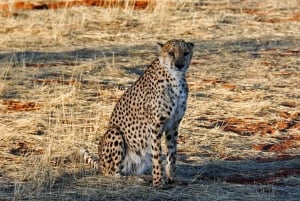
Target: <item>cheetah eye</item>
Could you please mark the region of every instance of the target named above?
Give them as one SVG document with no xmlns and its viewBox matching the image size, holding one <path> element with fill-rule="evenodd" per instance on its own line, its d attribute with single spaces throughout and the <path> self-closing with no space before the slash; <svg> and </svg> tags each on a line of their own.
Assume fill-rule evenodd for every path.
<svg viewBox="0 0 300 201">
<path fill-rule="evenodd" d="M 171 56 L 174 57 L 174 53 L 175 52 L 171 51 L 167 53 Z"/>
<path fill-rule="evenodd" d="M 189 52 L 184 52 L 184 56 L 190 55 L 189 54 Z"/>
</svg>

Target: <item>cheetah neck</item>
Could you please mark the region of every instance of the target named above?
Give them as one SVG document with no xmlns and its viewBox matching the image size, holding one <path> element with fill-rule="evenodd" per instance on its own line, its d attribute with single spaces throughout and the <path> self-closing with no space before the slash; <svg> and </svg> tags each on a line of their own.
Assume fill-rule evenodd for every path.
<svg viewBox="0 0 300 201">
<path fill-rule="evenodd" d="M 163 59 L 161 58 L 159 58 L 159 63 L 161 67 L 165 67 L 164 68 L 171 78 L 175 78 L 174 82 L 179 82 L 180 80 L 185 79 L 186 70 L 176 70 L 174 67 L 173 69 L 170 63 L 165 63 Z"/>
</svg>

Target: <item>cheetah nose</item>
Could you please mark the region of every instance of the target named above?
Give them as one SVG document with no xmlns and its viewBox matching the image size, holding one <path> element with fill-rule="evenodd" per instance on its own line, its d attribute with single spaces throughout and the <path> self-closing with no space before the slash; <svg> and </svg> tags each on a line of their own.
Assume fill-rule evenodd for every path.
<svg viewBox="0 0 300 201">
<path fill-rule="evenodd" d="M 182 63 L 175 63 L 175 66 L 180 69 L 184 67 L 184 64 Z"/>
</svg>

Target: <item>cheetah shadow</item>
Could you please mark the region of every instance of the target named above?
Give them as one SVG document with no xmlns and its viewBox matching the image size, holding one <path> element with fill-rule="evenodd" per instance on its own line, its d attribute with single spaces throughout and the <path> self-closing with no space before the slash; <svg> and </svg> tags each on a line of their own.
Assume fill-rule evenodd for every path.
<svg viewBox="0 0 300 201">
<path fill-rule="evenodd" d="M 84 168 L 74 173 L 64 173 L 47 181 L 34 192 L 30 192 L 30 199 L 36 198 L 40 199 L 41 193 L 45 198 L 58 199 L 67 198 L 74 199 L 83 198 L 89 200 L 102 200 L 110 196 L 113 199 L 124 199 L 123 194 L 130 193 L 130 197 L 140 199 L 146 196 L 138 193 L 141 192 L 146 192 L 150 195 L 161 195 L 157 193 L 172 189 L 178 193 L 184 193 L 188 189 L 192 189 L 192 192 L 199 191 L 205 186 L 221 184 L 256 185 L 268 185 L 277 186 L 288 185 L 291 192 L 297 193 L 300 185 L 299 179 L 296 179 L 299 173 L 300 161 L 300 154 L 291 160 L 283 161 L 275 161 L 262 163 L 260 162 L 247 160 L 231 161 L 222 161 L 220 160 L 203 162 L 197 161 L 188 161 L 189 155 L 184 155 L 186 160 L 179 160 L 176 166 L 176 179 L 175 183 L 168 185 L 162 189 L 156 189 L 151 186 L 152 177 L 148 174 L 139 176 L 123 176 L 119 178 L 112 178 L 96 174 L 94 170 Z M 14 196 L 15 191 L 15 187 L 10 186 L 0 188 L 0 192 L 5 189 L 5 194 Z M 28 181 L 21 189 L 32 189 L 32 185 Z M 281 180 L 289 176 L 295 179 L 287 182 Z M 25 190 L 22 199 L 25 199 L 28 195 Z M 183 158 L 182 154 L 180 157 Z"/>
<path fill-rule="evenodd" d="M 176 165 L 176 179 L 174 183 L 169 185 L 168 188 L 179 186 L 181 186 L 219 182 L 224 182 L 238 184 L 245 184 L 250 185 L 263 184 L 281 185 L 280 178 L 298 175 L 300 176 L 299 168 L 300 166 L 300 154 L 291 159 L 285 160 L 275 160 L 267 162 L 261 162 L 254 160 L 242 160 L 230 161 L 218 160 L 212 161 L 207 158 L 207 162 L 201 162 L 193 160 L 188 160 L 189 156 L 188 155 L 180 154 L 180 158 L 186 158 L 183 160 L 179 160 Z M 147 170 L 144 174 L 137 176 L 122 176 L 119 178 L 113 178 L 107 177 L 95 172 L 95 170 L 87 169 L 83 169 L 82 171 L 78 172 L 74 175 L 64 174 L 56 179 L 56 186 L 58 189 L 61 184 L 66 184 L 66 182 L 72 183 L 76 180 L 86 178 L 101 179 L 106 178 L 105 182 L 112 183 L 116 182 L 125 185 L 137 184 L 141 186 L 147 187 L 151 186 L 152 179 L 151 170 Z M 165 160 L 163 160 L 163 167 L 165 164 Z M 300 185 L 299 180 L 297 185 Z"/>
</svg>

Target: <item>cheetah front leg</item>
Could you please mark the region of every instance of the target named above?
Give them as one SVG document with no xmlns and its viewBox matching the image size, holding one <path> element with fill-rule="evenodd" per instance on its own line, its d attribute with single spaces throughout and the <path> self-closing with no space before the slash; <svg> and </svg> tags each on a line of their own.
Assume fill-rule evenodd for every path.
<svg viewBox="0 0 300 201">
<path fill-rule="evenodd" d="M 168 151 L 167 154 L 167 158 L 165 170 L 166 172 L 167 182 L 169 183 L 173 183 L 174 181 L 175 173 L 176 165 L 175 167 L 176 161 L 177 142 L 178 134 L 178 125 L 176 128 L 166 131 L 166 142 Z"/>
<path fill-rule="evenodd" d="M 152 170 L 153 186 L 156 187 L 162 187 L 163 183 L 162 178 L 162 162 L 161 155 L 162 151 L 161 146 L 161 138 L 162 134 L 157 128 L 157 132 L 153 132 L 151 138 L 152 157 L 153 168 Z"/>
</svg>

